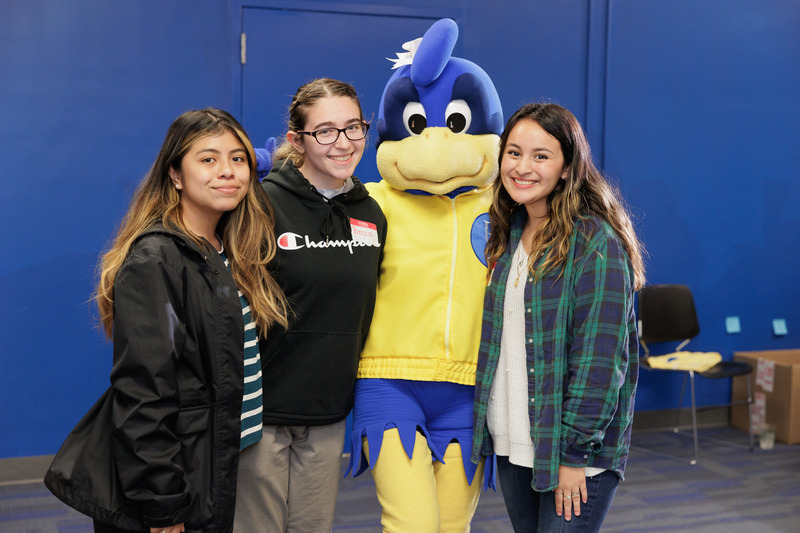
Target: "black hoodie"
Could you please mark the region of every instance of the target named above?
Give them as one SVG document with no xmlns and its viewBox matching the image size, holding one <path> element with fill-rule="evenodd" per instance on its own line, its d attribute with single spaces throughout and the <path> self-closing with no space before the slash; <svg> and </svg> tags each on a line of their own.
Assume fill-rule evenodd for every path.
<svg viewBox="0 0 800 533">
<path fill-rule="evenodd" d="M 275 230 L 279 249 L 270 266 L 287 297 L 291 309 L 288 331 L 276 326 L 260 341 L 263 375 L 264 425 L 323 425 L 338 422 L 347 416 L 353 405 L 353 389 L 359 358 L 372 318 L 382 252 L 386 234 L 386 220 L 380 208 L 357 178 L 352 177 L 353 188 L 328 200 L 302 175 L 291 161 L 278 161 L 262 183 L 275 212 Z"/>
</svg>

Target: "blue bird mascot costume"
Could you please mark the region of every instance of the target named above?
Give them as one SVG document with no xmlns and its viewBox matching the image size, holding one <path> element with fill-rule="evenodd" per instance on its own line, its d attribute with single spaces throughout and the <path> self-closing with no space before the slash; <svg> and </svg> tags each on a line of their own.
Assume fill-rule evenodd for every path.
<svg viewBox="0 0 800 533">
<path fill-rule="evenodd" d="M 381 507 L 384 532 L 467 532 L 478 501 L 485 465 L 469 462 L 472 437 L 472 406 L 485 286 L 487 277 L 484 250 L 487 241 L 491 185 L 497 175 L 499 143 L 504 121 L 499 97 L 489 76 L 473 62 L 451 56 L 459 33 L 456 23 L 448 18 L 435 22 L 421 39 L 404 44 L 383 93 L 378 116 L 377 166 L 383 180 L 367 186 L 387 216 L 388 226 L 376 306 L 370 331 L 361 358 L 356 385 L 350 468 L 356 476 L 370 467 Z M 491 464 L 485 476 L 493 478 Z"/>
</svg>

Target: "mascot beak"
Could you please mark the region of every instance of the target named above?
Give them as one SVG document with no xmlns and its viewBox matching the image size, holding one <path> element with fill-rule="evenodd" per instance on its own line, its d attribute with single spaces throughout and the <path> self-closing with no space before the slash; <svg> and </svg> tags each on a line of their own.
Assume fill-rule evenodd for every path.
<svg viewBox="0 0 800 533">
<path fill-rule="evenodd" d="M 377 166 L 382 177 L 393 187 L 399 190 L 421 190 L 434 194 L 445 194 L 462 187 L 480 187 L 492 183 L 497 175 L 500 137 L 495 134 L 472 135 L 452 132 L 446 127 L 430 127 L 423 130 L 420 134 L 397 141 L 385 141 L 379 145 L 377 152 Z"/>
</svg>

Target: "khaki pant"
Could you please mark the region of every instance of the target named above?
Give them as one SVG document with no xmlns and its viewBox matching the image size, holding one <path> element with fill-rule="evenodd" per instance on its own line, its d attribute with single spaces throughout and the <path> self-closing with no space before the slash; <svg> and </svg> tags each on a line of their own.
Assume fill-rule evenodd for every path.
<svg viewBox="0 0 800 533">
<path fill-rule="evenodd" d="M 331 533 L 339 481 L 346 420 L 331 425 L 321 426 L 264 426 L 262 440 L 240 452 L 234 526 L 234 533 Z"/>
</svg>

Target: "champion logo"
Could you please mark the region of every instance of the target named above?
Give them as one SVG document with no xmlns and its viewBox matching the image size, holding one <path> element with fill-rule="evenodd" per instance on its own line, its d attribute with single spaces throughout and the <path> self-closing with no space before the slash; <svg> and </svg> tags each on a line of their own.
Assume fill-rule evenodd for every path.
<svg viewBox="0 0 800 533">
<path fill-rule="evenodd" d="M 279 236 L 277 243 L 280 248 L 284 250 L 295 250 L 305 247 L 300 241 L 304 240 L 302 236 L 295 233 L 287 232 Z"/>
<path fill-rule="evenodd" d="M 365 242 L 357 240 L 324 240 L 314 241 L 306 235 L 302 235 L 291 232 L 285 232 L 278 237 L 277 242 L 279 248 L 289 251 L 298 250 L 304 248 L 347 248 L 352 255 L 354 247 L 361 247 L 370 246 L 381 247 L 377 240 L 373 243 Z"/>
</svg>

